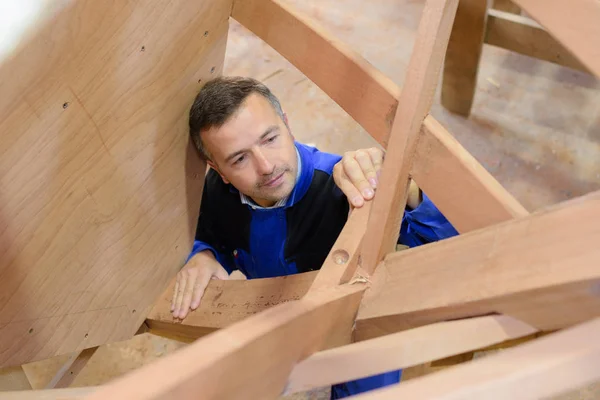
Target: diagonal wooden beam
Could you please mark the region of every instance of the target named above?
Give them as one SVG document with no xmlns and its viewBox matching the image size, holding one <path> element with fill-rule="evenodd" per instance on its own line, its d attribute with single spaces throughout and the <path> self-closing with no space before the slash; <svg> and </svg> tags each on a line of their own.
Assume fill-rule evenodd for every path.
<svg viewBox="0 0 600 400">
<path fill-rule="evenodd" d="M 263 40 L 295 66 L 318 86 L 381 144 L 387 148 L 387 141 L 396 109 L 400 89 L 393 81 L 376 68 L 349 46 L 337 39 L 322 27 L 290 6 L 279 0 L 235 0 L 231 16 Z"/>
<path fill-rule="evenodd" d="M 100 399 L 196 399 L 201 392 L 203 399 L 243 398 L 258 399 L 276 398 L 283 390 L 288 376 L 294 365 L 314 352 L 322 349 L 331 335 L 338 335 L 340 331 L 350 332 L 355 313 L 365 288 L 363 284 L 337 286 L 332 288 L 312 292 L 300 300 L 276 306 L 242 321 L 192 344 L 185 348 L 110 383 L 90 396 L 89 400 Z M 227 377 L 227 385 L 223 384 L 223 377 Z"/>
<path fill-rule="evenodd" d="M 99 346 L 95 346 L 72 354 L 56 373 L 54 376 L 46 386 L 45 389 L 64 388 L 69 387 L 97 350 Z"/>
<path fill-rule="evenodd" d="M 373 201 L 373 208 L 368 224 L 362 248 L 362 266 L 367 273 L 372 273 L 386 254 L 394 250 L 406 204 L 409 181 L 409 175 L 412 165 L 415 147 L 421 126 L 430 109 L 458 3 L 458 0 L 428 0 L 425 5 L 418 30 L 416 40 L 406 76 L 406 84 L 401 93 L 387 152 L 383 166 L 378 192 Z"/>
<path fill-rule="evenodd" d="M 317 353 L 296 365 L 291 374 L 285 395 L 313 389 L 413 366 L 493 345 L 535 333 L 535 329 L 513 318 L 504 316 L 486 316 L 470 319 L 442 322 L 401 332 L 394 334 Z"/>
<path fill-rule="evenodd" d="M 464 233 L 516 218 L 528 215 L 527 210 L 486 171 L 464 147 L 438 122 L 429 115 L 424 121 L 417 146 L 411 174 L 418 185 L 434 202 L 439 209 L 460 233 Z"/>
<path fill-rule="evenodd" d="M 600 191 L 525 217 L 418 248 L 389 255 L 373 276 L 371 289 L 366 293 L 357 318 L 356 339 L 364 339 L 438 321 L 494 313 L 500 313 L 512 316 L 544 331 L 564 328 L 600 315 L 600 269 L 597 264 L 600 259 Z"/>
<path fill-rule="evenodd" d="M 600 379 L 600 318 L 575 327 L 540 338 L 523 345 L 452 368 L 388 388 L 354 397 L 358 400 L 435 399 L 443 400 L 466 399 L 513 399 L 517 400 L 549 398 L 583 386 Z"/>
<path fill-rule="evenodd" d="M 488 12 L 485 39 L 485 43 L 519 53 L 525 55 L 589 73 L 591 72 L 575 57 L 542 27 L 536 22 L 527 17 L 506 12 L 490 9 Z"/>
<path fill-rule="evenodd" d="M 600 22 L 600 2 L 596 0 L 573 0 L 569 1 L 559 0 L 514 0 L 526 13 L 547 29 L 551 35 L 557 39 L 563 46 L 573 54 L 596 76 L 600 78 Z"/>
</svg>

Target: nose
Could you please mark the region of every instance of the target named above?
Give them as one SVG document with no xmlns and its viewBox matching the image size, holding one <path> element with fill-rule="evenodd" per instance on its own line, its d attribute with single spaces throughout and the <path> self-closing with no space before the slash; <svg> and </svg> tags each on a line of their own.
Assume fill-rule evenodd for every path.
<svg viewBox="0 0 600 400">
<path fill-rule="evenodd" d="M 257 149 L 255 155 L 256 164 L 257 172 L 262 175 L 270 175 L 274 170 L 274 166 L 267 158 L 263 152 L 259 149 Z"/>
</svg>

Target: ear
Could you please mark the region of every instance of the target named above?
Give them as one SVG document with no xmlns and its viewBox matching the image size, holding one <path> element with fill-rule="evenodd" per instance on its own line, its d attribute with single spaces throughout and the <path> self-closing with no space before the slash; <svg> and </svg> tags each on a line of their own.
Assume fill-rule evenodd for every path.
<svg viewBox="0 0 600 400">
<path fill-rule="evenodd" d="M 230 183 L 227 179 L 222 173 L 218 167 L 213 161 L 209 160 L 207 160 L 207 164 L 217 172 L 220 176 L 226 185 Z"/>
<path fill-rule="evenodd" d="M 283 113 L 283 121 L 287 128 L 290 134 L 294 140 L 295 140 L 294 136 L 290 127 L 287 115 L 284 111 Z"/>
</svg>

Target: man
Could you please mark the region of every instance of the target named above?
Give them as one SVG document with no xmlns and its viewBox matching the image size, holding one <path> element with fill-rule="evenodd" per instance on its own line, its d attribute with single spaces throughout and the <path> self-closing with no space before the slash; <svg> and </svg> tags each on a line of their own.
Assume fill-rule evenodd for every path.
<svg viewBox="0 0 600 400">
<path fill-rule="evenodd" d="M 239 270 L 249 279 L 280 276 L 319 269 L 347 220 L 350 206 L 359 207 L 373 198 L 384 153 L 376 148 L 347 153 L 344 157 L 322 152 L 295 141 L 280 103 L 267 87 L 253 79 L 221 77 L 206 83 L 196 98 L 190 110 L 190 134 L 201 155 L 211 168 L 206 177 L 194 247 L 186 264 L 178 274 L 172 304 L 173 317 L 184 319 L 189 311 L 197 308 L 206 287 L 211 279 L 228 279 L 233 270 Z M 413 190 L 402 224 L 400 242 L 411 247 L 457 234 L 426 196 L 421 201 L 418 190 Z M 397 371 L 332 387 L 332 398 L 339 398 L 398 382 L 401 371 Z"/>
</svg>

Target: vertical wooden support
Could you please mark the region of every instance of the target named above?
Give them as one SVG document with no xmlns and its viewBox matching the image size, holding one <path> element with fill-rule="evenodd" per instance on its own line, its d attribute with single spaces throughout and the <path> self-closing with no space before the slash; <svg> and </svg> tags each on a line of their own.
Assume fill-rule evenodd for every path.
<svg viewBox="0 0 600 400">
<path fill-rule="evenodd" d="M 483 45 L 486 24 L 488 4 L 486 0 L 460 0 L 448 46 L 444 66 L 441 99 L 442 105 L 450 111 L 468 117 L 471 110 L 476 87 L 479 63 Z"/>
<path fill-rule="evenodd" d="M 430 109 L 435 93 L 441 67 L 456 12 L 458 0 L 428 0 L 423 11 L 413 52 L 408 67 L 406 78 L 406 84 L 401 93 L 384 163 L 378 192 L 373 201 L 373 207 L 362 244 L 362 266 L 368 273 L 372 273 L 378 264 L 388 252 L 394 252 L 408 195 L 409 177 L 417 140 L 422 124 Z"/>
</svg>

